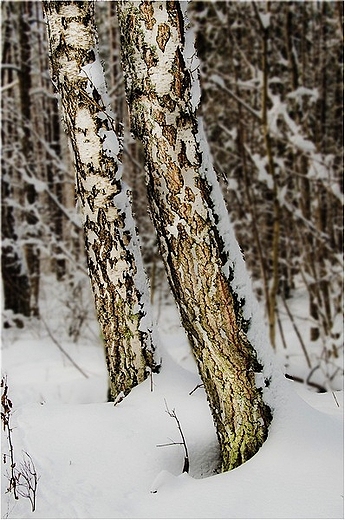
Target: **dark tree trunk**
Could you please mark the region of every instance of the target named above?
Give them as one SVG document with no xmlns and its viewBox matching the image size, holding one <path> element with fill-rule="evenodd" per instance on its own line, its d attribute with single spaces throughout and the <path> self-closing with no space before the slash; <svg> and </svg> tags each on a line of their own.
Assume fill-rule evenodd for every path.
<svg viewBox="0 0 345 520">
<path fill-rule="evenodd" d="M 32 15 L 32 2 L 20 2 L 19 34 L 20 56 L 20 68 L 18 76 L 19 82 L 19 88 L 22 123 L 22 133 L 21 144 L 22 160 L 24 161 L 23 168 L 28 179 L 34 179 L 34 170 L 33 143 L 31 135 L 31 119 L 32 115 L 30 95 L 31 81 L 31 62 L 30 19 Z M 24 208 L 26 221 L 25 248 L 25 254 L 27 271 L 30 287 L 30 309 L 31 315 L 39 317 L 39 301 L 40 259 L 40 253 L 37 242 L 38 235 L 39 237 L 37 210 L 36 204 L 38 199 L 34 183 L 24 179 L 25 206 Z"/>
<path fill-rule="evenodd" d="M 16 225 L 13 205 L 14 201 L 12 187 L 15 176 L 13 165 L 13 152 L 12 141 L 18 139 L 16 123 L 9 116 L 2 120 L 1 131 L 2 136 L 1 177 L 1 210 L 2 254 L 1 265 L 3 285 L 4 309 L 28 317 L 30 316 L 30 289 L 28 277 L 25 268 L 25 261 L 22 255 L 22 250 L 15 230 Z M 11 45 L 12 23 L 12 7 L 10 2 L 2 9 L 6 9 L 6 14 L 3 31 L 2 64 L 11 64 L 13 58 Z M 13 93 L 12 84 L 14 80 L 14 70 L 9 66 L 7 69 L 3 68 L 1 72 L 1 84 L 4 90 L 1 100 L 2 113 L 5 114 L 5 110 Z M 14 322 L 19 327 L 23 326 L 23 322 L 18 316 Z M 10 320 L 5 322 L 5 327 L 9 326 L 14 323 Z"/>
</svg>

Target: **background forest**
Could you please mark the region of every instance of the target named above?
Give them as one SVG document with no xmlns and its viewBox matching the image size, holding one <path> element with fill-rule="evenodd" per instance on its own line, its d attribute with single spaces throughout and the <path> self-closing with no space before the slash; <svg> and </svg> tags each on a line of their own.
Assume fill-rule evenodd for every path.
<svg viewBox="0 0 345 520">
<path fill-rule="evenodd" d="M 336 2 L 190 2 L 190 16 L 196 32 L 197 47 L 201 65 L 202 99 L 200 113 L 204 118 L 214 163 L 257 295 L 265 309 L 272 347 L 283 356 L 287 373 L 321 389 L 338 389 L 342 386 L 343 239 L 343 3 Z M 58 284 L 62 300 L 65 331 L 75 342 L 94 317 L 85 260 L 81 223 L 75 202 L 73 165 L 49 74 L 45 25 L 40 2 L 3 2 L 2 11 L 2 268 L 5 326 L 26 327 L 32 317 L 49 324 L 41 298 L 46 284 Z M 101 52 L 113 107 L 119 119 L 124 121 L 124 177 L 133 190 L 133 201 L 147 271 L 150 276 L 153 302 L 160 305 L 167 292 L 164 271 L 157 252 L 155 235 L 147 211 L 142 149 L 130 134 L 121 67 L 115 2 L 97 2 L 97 13 Z M 303 315 L 295 310 L 295 299 L 303 298 Z M 293 342 L 289 341 L 283 322 L 294 331 Z"/>
<path fill-rule="evenodd" d="M 220 449 L 203 385 L 171 294 L 147 207 L 143 147 L 131 136 L 121 61 L 116 1 L 96 1 L 96 16 L 100 51 L 112 106 L 124 136 L 123 170 L 125 182 L 132 188 L 133 202 L 145 266 L 151 285 L 151 302 L 161 370 L 134 388 L 123 401 L 106 402 L 109 384 L 102 336 L 97 322 L 86 262 L 81 211 L 76 199 L 74 165 L 49 71 L 47 34 L 40 1 L 6 1 L 1 3 L 1 114 L 2 306 L 3 320 L 2 343 L 2 518 L 340 518 L 343 513 L 343 166 L 343 2 L 308 2 L 189 2 L 189 18 L 195 32 L 202 92 L 199 114 L 203 118 L 217 176 L 264 316 L 260 336 L 269 337 L 276 362 L 275 377 L 283 369 L 286 376 L 273 385 L 276 403 L 268 437 L 256 455 L 230 471 L 220 473 Z"/>
</svg>

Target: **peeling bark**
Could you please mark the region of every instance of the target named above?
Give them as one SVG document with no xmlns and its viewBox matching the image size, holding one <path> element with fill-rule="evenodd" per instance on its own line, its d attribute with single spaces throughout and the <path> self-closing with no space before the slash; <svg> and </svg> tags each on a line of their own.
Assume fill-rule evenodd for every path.
<svg viewBox="0 0 345 520">
<path fill-rule="evenodd" d="M 266 439 L 272 413 L 263 400 L 262 389 L 256 387 L 256 376 L 262 369 L 255 351 L 246 334 L 249 324 L 242 314 L 243 301 L 232 286 L 233 273 L 218 224 L 220 218 L 211 195 L 213 188 L 203 171 L 198 122 L 191 101 L 191 80 L 184 61 L 183 53 L 184 37 L 183 16 L 178 2 L 134 2 L 118 1 L 118 12 L 121 31 L 122 55 L 127 97 L 130 108 L 132 131 L 143 142 L 146 156 L 147 182 L 151 213 L 171 287 L 179 307 L 182 322 L 187 332 L 206 391 L 221 447 L 223 471 L 235 468 L 255 454 Z"/>
<path fill-rule="evenodd" d="M 140 254 L 138 239 L 131 211 L 130 192 L 121 179 L 121 162 L 122 144 L 115 131 L 115 117 L 108 105 L 104 75 L 98 57 L 96 28 L 94 22 L 94 2 L 48 1 L 43 3 L 48 25 L 48 35 L 50 50 L 50 59 L 53 82 L 59 94 L 64 124 L 72 145 L 76 175 L 76 189 L 82 207 L 88 268 L 94 294 L 96 309 L 104 341 L 112 396 L 126 395 L 132 387 L 144 380 L 153 367 L 153 349 L 151 321 L 148 313 L 149 295 Z"/>
</svg>

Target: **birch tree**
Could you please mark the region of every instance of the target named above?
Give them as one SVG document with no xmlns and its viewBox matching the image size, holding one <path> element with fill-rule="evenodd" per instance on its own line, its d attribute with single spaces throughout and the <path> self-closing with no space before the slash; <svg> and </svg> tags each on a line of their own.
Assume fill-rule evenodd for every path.
<svg viewBox="0 0 345 520">
<path fill-rule="evenodd" d="M 288 315 L 295 331 L 299 325 L 310 328 L 310 340 L 298 333 L 298 341 L 304 353 L 306 380 L 320 380 L 325 387 L 337 388 L 343 372 L 341 363 L 343 347 L 343 129 L 343 7 L 337 2 L 226 2 L 191 2 L 191 12 L 197 32 L 197 46 L 201 62 L 201 80 L 203 88 L 203 102 L 201 108 L 212 153 L 218 171 L 224 174 L 230 214 L 240 242 L 247 254 L 247 265 L 253 275 L 258 296 L 266 305 L 268 319 L 275 307 L 277 327 L 271 326 L 271 343 L 286 353 L 284 314 Z M 309 297 L 309 314 L 303 319 L 290 308 L 289 299 L 297 290 L 305 290 Z M 270 147 L 265 139 L 263 121 L 269 122 Z M 286 366 L 289 373 L 295 369 L 293 360 L 286 355 Z"/>
<path fill-rule="evenodd" d="M 191 75 L 187 69 L 184 54 L 186 50 L 183 14 L 179 2 L 133 2 L 119 1 L 118 9 L 121 32 L 122 54 L 127 99 L 130 107 L 132 131 L 142 142 L 145 150 L 148 194 L 152 216 L 170 284 L 180 311 L 182 323 L 187 332 L 210 405 L 220 444 L 223 470 L 229 470 L 243 463 L 256 453 L 267 437 L 272 411 L 264 401 L 262 388 L 256 386 L 256 382 L 263 373 L 263 368 L 254 346 L 249 339 L 250 317 L 246 313 L 239 271 L 243 268 L 243 259 L 228 224 L 224 203 L 217 184 L 193 103 L 197 92 L 191 88 Z"/>
<path fill-rule="evenodd" d="M 103 71 L 99 60 L 97 35 L 94 19 L 94 2 L 48 1 L 43 3 L 47 22 L 51 69 L 53 82 L 59 95 L 64 124 L 70 139 L 73 152 L 76 176 L 76 188 L 83 215 L 88 268 L 94 295 L 96 309 L 104 341 L 112 396 L 117 399 L 129 392 L 133 386 L 143 381 L 153 366 L 153 350 L 152 331 L 148 307 L 148 289 L 140 255 L 139 243 L 131 210 L 129 189 L 121 179 L 122 170 L 121 161 L 122 143 L 115 130 L 115 116 L 109 108 Z"/>
</svg>

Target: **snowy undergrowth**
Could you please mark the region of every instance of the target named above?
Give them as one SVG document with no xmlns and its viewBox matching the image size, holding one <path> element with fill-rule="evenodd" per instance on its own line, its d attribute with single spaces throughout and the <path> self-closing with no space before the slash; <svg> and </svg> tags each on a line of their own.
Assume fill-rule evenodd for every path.
<svg viewBox="0 0 345 520">
<path fill-rule="evenodd" d="M 313 389 L 322 388 L 329 390 L 339 390 L 343 389 L 344 368 L 343 343 L 344 339 L 343 334 L 344 328 L 343 317 L 338 315 L 333 326 L 334 332 L 338 332 L 338 338 L 332 341 L 340 346 L 337 350 L 337 356 L 326 354 L 332 350 L 329 337 L 324 342 L 322 337 L 315 341 L 310 341 L 310 328 L 314 325 L 309 313 L 309 297 L 303 283 L 297 284 L 291 296 L 286 302 L 294 321 L 294 327 L 280 298 L 278 300 L 279 312 L 285 343 L 283 344 L 281 335 L 277 330 L 277 355 L 287 374 L 308 382 Z M 302 340 L 310 363 L 310 367 L 302 346 Z"/>
<path fill-rule="evenodd" d="M 87 378 L 68 361 L 44 328 L 36 326 L 22 330 L 5 330 L 2 348 L 2 371 L 8 375 L 9 394 L 14 406 L 12 421 L 15 454 L 19 460 L 24 449 L 33 458 L 39 477 L 36 512 L 31 513 L 29 500 L 14 501 L 10 494 L 4 494 L 9 482 L 2 477 L 2 516 L 12 518 L 340 518 L 343 514 L 343 446 L 342 423 L 343 409 L 342 392 L 319 394 L 311 392 L 303 386 L 288 381 L 268 439 L 258 454 L 242 466 L 226 474 L 217 474 L 218 448 L 215 432 L 203 389 L 198 387 L 200 381 L 173 303 L 169 302 L 161 307 L 159 313 L 160 355 L 163 361 L 161 373 L 154 376 L 154 392 L 150 391 L 151 381 L 146 381 L 115 407 L 106 401 L 107 381 L 103 350 L 94 323 L 93 332 L 81 334 L 76 344 L 68 340 L 59 322 L 56 304 L 47 307 L 45 315 L 52 334 L 86 374 Z M 166 412 L 166 405 L 176 411 L 186 439 L 191 463 L 190 474 L 181 474 L 184 455 L 182 445 L 156 447 L 181 440 L 175 422 Z M 7 440 L 3 437 L 2 453 L 7 451 Z"/>
</svg>

